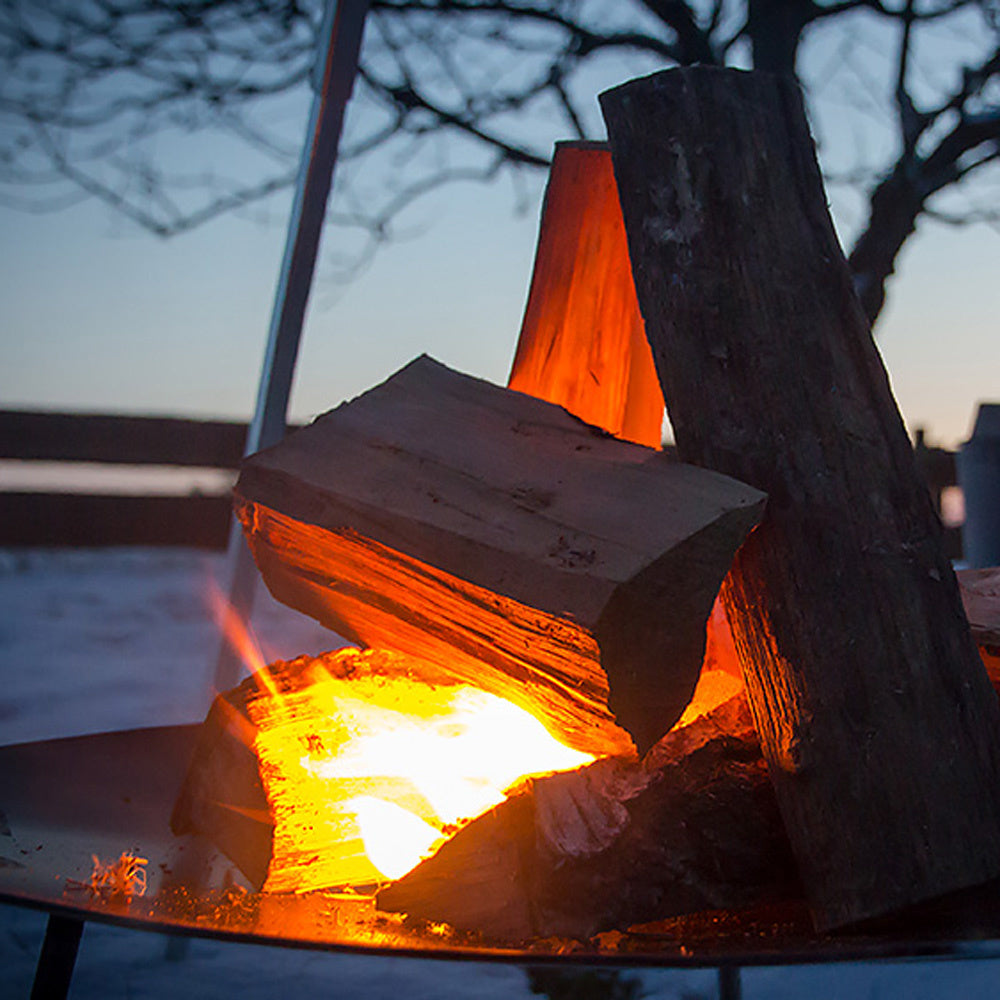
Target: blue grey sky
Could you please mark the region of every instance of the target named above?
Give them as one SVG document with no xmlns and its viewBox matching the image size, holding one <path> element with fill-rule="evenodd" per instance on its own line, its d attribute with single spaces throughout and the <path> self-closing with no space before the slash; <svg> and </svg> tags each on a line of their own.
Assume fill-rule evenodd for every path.
<svg viewBox="0 0 1000 1000">
<path fill-rule="evenodd" d="M 290 196 L 278 196 L 266 205 L 268 219 L 228 216 L 166 241 L 142 233 L 96 203 L 86 203 L 52 214 L 25 214 L 0 208 L 0 406 L 246 418 L 252 409 L 283 243 Z M 527 182 L 527 212 L 517 215 L 509 186 L 452 186 L 416 204 L 401 227 L 417 233 L 381 249 L 371 268 L 344 287 L 332 280 L 330 258 L 348 239 L 338 228 L 327 228 L 300 356 L 291 409 L 292 419 L 307 419 L 370 387 L 423 351 L 456 368 L 503 383 L 513 355 L 531 271 L 544 177 Z M 984 224 L 957 229 L 925 219 L 903 251 L 877 335 L 902 413 L 910 428 L 925 426 L 931 439 L 951 446 L 968 436 L 977 400 L 1000 399 L 1000 233 Z M 877 127 L 861 136 L 835 99 L 822 111 L 822 155 L 871 154 L 880 141 Z M 838 226 L 848 240 L 859 222 L 857 201 L 835 189 L 830 196 Z M 595 92 L 632 74 L 607 67 L 593 83 Z M 829 52 L 805 52 L 812 67 L 834 58 L 833 40 Z"/>
</svg>

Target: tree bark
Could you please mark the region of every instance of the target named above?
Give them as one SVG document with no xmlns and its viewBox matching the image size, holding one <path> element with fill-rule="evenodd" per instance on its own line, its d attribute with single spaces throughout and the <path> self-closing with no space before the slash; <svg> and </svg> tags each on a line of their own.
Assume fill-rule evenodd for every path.
<svg viewBox="0 0 1000 1000">
<path fill-rule="evenodd" d="M 681 457 L 749 482 L 770 494 L 765 518 L 738 553 L 722 591 L 772 780 L 818 926 L 826 929 L 897 910 L 916 901 L 988 880 L 1000 873 L 1000 711 L 966 625 L 954 573 L 942 550 L 938 524 L 830 222 L 800 95 L 792 82 L 764 75 L 698 68 L 672 71 L 632 82 L 602 96 L 639 299 Z"/>
</svg>

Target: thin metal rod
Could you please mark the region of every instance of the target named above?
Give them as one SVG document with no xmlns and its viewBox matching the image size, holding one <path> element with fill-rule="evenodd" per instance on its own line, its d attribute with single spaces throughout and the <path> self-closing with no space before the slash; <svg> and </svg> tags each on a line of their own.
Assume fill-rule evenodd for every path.
<svg viewBox="0 0 1000 1000">
<path fill-rule="evenodd" d="M 741 968 L 737 965 L 724 964 L 718 968 L 718 994 L 719 1000 L 741 1000 L 742 993 L 741 984 Z"/>
<path fill-rule="evenodd" d="M 48 919 L 44 938 L 37 965 L 31 996 L 31 1000 L 65 1000 L 69 991 L 79 946 L 85 923 L 80 918 L 51 914 Z"/>
<path fill-rule="evenodd" d="M 353 88 L 369 0 L 327 0 L 316 68 L 315 91 L 275 297 L 254 415 L 250 424 L 244 454 L 250 454 L 279 442 L 285 434 L 288 405 L 303 324 L 336 160 L 346 106 Z M 231 525 L 228 551 L 230 604 L 243 620 L 249 619 L 256 587 L 256 570 L 237 523 Z M 215 670 L 214 687 L 217 692 L 234 686 L 243 668 L 237 655 L 224 640 Z"/>
</svg>

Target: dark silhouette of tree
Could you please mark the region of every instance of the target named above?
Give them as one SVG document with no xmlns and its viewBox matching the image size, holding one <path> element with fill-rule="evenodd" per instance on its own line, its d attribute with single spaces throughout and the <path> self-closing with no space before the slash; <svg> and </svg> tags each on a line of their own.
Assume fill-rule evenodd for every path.
<svg viewBox="0 0 1000 1000">
<path fill-rule="evenodd" d="M 408 205 L 433 188 L 455 180 L 517 179 L 548 163 L 555 139 L 602 135 L 595 90 L 640 73 L 679 64 L 743 65 L 796 76 L 805 88 L 831 185 L 848 185 L 863 198 L 864 214 L 848 258 L 869 318 L 877 317 L 900 250 L 923 215 L 951 222 L 1000 221 L 995 199 L 1000 155 L 1000 0 L 493 0 L 373 0 L 331 219 L 360 233 L 354 262 L 367 258 Z M 0 194 L 6 204 L 39 210 L 94 196 L 154 233 L 170 236 L 222 214 L 260 204 L 294 178 L 320 13 L 316 0 L 9 0 L 0 9 Z"/>
</svg>

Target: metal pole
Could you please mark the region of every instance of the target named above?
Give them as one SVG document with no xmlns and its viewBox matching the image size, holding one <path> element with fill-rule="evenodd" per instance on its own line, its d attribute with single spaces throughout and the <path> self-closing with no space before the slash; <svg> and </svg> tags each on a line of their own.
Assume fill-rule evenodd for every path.
<svg viewBox="0 0 1000 1000">
<path fill-rule="evenodd" d="M 84 921 L 78 917 L 65 916 L 53 913 L 48 918 L 45 935 L 39 957 L 30 1000 L 65 1000 L 69 991 L 78 950 L 84 927 Z"/>
<path fill-rule="evenodd" d="M 719 1000 L 741 1000 L 742 993 L 741 984 L 741 971 L 738 965 L 723 964 L 718 967 L 718 994 Z"/>
<path fill-rule="evenodd" d="M 287 410 L 303 323 L 340 140 L 345 109 L 353 87 L 369 0 L 327 0 L 314 81 L 314 96 L 277 287 L 253 419 L 250 424 L 244 454 L 250 454 L 279 442 L 285 434 Z M 235 518 L 230 530 L 228 557 L 230 606 L 245 622 L 250 617 L 256 585 L 256 568 Z M 243 664 L 224 639 L 214 675 L 214 691 L 224 691 L 238 682 Z"/>
</svg>

